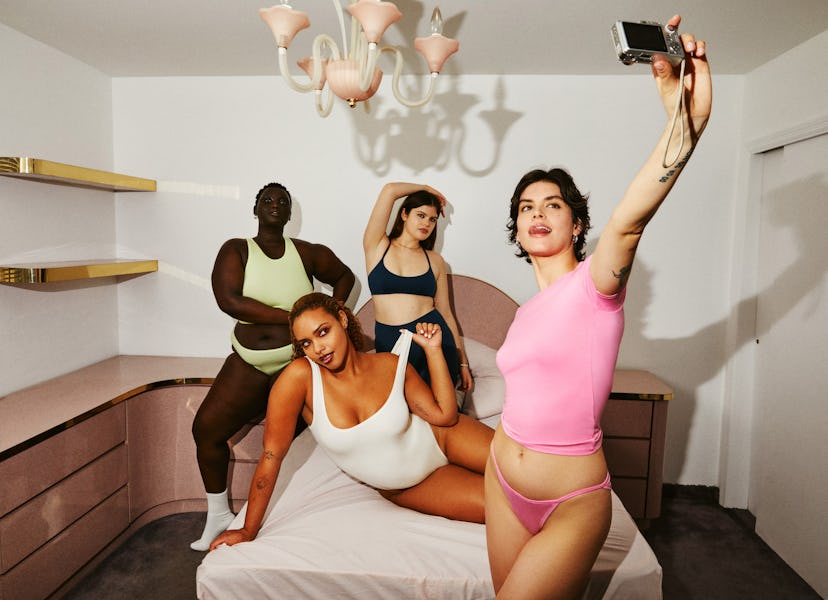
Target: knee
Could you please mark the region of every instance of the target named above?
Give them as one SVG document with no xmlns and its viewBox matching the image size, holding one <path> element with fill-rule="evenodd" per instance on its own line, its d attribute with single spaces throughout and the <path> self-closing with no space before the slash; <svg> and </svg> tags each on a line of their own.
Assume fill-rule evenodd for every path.
<svg viewBox="0 0 828 600">
<path fill-rule="evenodd" d="M 196 446 L 208 446 L 226 444 L 229 438 L 227 438 L 221 434 L 221 428 L 215 426 L 212 420 L 199 412 L 194 418 L 191 430 Z"/>
</svg>

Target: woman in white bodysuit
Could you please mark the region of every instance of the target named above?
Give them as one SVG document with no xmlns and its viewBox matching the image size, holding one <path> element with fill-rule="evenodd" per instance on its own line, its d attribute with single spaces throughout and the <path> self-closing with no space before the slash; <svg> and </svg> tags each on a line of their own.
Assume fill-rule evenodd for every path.
<svg viewBox="0 0 828 600">
<path fill-rule="evenodd" d="M 454 388 L 441 347 L 442 336 L 439 324 L 417 323 L 415 333 L 402 332 L 397 354 L 360 352 L 362 332 L 358 322 L 348 309 L 326 294 L 313 293 L 298 299 L 290 313 L 290 327 L 296 354 L 308 360 L 293 360 L 271 390 L 265 426 L 262 454 L 252 480 L 244 527 L 222 533 L 211 543 L 211 549 L 221 544 L 231 545 L 256 538 L 292 436 L 285 427 L 301 414 L 319 444 L 342 470 L 378 490 L 381 495 L 400 506 L 453 519 L 483 523 L 484 518 L 483 475 L 494 430 L 458 412 Z M 426 353 L 431 379 L 428 386 L 406 360 L 408 345 L 412 339 Z"/>
</svg>

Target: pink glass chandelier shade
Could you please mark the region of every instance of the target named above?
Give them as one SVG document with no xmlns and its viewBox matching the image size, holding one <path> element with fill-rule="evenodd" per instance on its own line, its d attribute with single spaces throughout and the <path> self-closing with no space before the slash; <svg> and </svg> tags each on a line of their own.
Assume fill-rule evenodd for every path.
<svg viewBox="0 0 828 600">
<path fill-rule="evenodd" d="M 424 38 L 415 38 L 414 48 L 423 55 L 427 62 L 431 73 L 440 73 L 446 60 L 459 49 L 459 43 L 456 39 L 451 39 L 435 33 L 428 37 Z"/>
<path fill-rule="evenodd" d="M 259 14 L 262 20 L 271 28 L 277 47 L 288 48 L 291 42 L 298 32 L 302 30 L 310 27 L 310 22 L 306 13 L 294 10 L 286 5 L 276 5 L 266 9 L 259 9 Z"/>
<path fill-rule="evenodd" d="M 392 2 L 388 2 L 375 0 L 359 0 L 358 2 L 349 6 L 347 10 L 360 24 L 364 32 L 369 43 L 379 43 L 387 28 L 401 19 L 402 14 L 396 6 Z"/>
<path fill-rule="evenodd" d="M 360 66 L 352 58 L 328 62 L 326 70 L 328 85 L 333 93 L 347 102 L 352 107 L 358 102 L 366 100 L 375 94 L 381 82 L 383 74 L 379 68 L 374 69 L 372 78 L 368 89 L 363 90 L 360 81 L 361 77 Z"/>
</svg>

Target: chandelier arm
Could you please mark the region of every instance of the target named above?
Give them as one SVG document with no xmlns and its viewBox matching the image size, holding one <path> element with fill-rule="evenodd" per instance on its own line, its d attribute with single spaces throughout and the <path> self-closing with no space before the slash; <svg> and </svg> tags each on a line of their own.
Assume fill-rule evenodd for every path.
<svg viewBox="0 0 828 600">
<path fill-rule="evenodd" d="M 319 87 L 324 70 L 322 58 L 322 49 L 324 45 L 328 47 L 334 60 L 339 60 L 340 56 L 339 50 L 333 38 L 325 34 L 318 34 L 314 40 L 313 45 L 312 55 L 314 67 L 313 71 L 314 75 L 307 84 L 298 83 L 292 76 L 288 66 L 287 53 L 287 49 L 282 47 L 278 47 L 280 73 L 291 88 L 302 93 L 306 93 Z"/>
<path fill-rule="evenodd" d="M 322 98 L 323 94 L 323 90 L 316 90 L 315 94 L 316 100 L 316 106 L 317 112 L 321 118 L 328 117 L 332 110 L 334 94 L 329 90 L 327 96 L 327 104 L 323 105 Z"/>
<path fill-rule="evenodd" d="M 399 82 L 403 67 L 403 59 L 402 54 L 398 48 L 385 46 L 380 50 L 380 54 L 383 52 L 393 52 L 395 55 L 395 65 L 392 80 L 392 87 L 393 93 L 398 102 L 409 108 L 417 108 L 426 104 L 432 99 L 435 89 L 435 83 L 438 73 L 431 73 L 429 79 L 429 86 L 425 96 L 419 100 L 413 101 L 404 97 L 399 88 Z"/>
<path fill-rule="evenodd" d="M 360 72 L 360 79 L 359 86 L 362 91 L 368 90 L 371 86 L 378 58 L 381 53 L 376 43 L 367 43 L 365 36 L 360 34 L 361 42 L 358 47 L 358 55 L 355 57 L 359 66 Z"/>
<path fill-rule="evenodd" d="M 361 27 L 358 21 L 355 17 L 351 16 L 351 27 L 350 46 L 343 46 L 343 51 L 347 50 L 348 53 L 347 58 L 353 58 L 357 56 L 357 46 L 361 37 L 364 37 L 361 31 Z M 350 0 L 350 4 L 355 4 L 357 0 Z"/>
<path fill-rule="evenodd" d="M 344 19 L 342 12 L 342 7 L 339 0 L 332 0 L 336 13 L 338 17 L 342 39 L 342 47 L 344 52 L 348 48 L 347 41 Z"/>
<path fill-rule="evenodd" d="M 314 90 L 314 82 L 312 81 L 307 84 L 300 83 L 293 79 L 288 66 L 287 57 L 287 49 L 283 47 L 278 47 L 279 66 L 279 70 L 282 77 L 293 90 L 304 93 Z"/>
<path fill-rule="evenodd" d="M 314 40 L 312 48 L 312 54 L 315 61 L 319 59 L 320 63 L 322 59 L 322 51 L 323 45 L 326 45 L 330 51 L 332 60 L 340 60 L 341 56 L 340 51 L 333 38 L 325 34 L 318 34 Z"/>
</svg>

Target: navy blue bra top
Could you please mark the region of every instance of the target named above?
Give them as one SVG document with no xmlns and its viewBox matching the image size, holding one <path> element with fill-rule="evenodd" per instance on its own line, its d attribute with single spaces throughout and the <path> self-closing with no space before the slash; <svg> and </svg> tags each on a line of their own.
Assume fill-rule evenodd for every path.
<svg viewBox="0 0 828 600">
<path fill-rule="evenodd" d="M 427 271 L 420 275 L 411 277 L 400 276 L 389 271 L 384 264 L 384 258 L 390 248 L 390 243 L 381 259 L 368 276 L 368 286 L 372 295 L 395 294 L 397 293 L 431 297 L 435 297 L 437 290 L 437 282 L 432 270 L 427 251 L 423 249 L 428 265 Z"/>
</svg>

